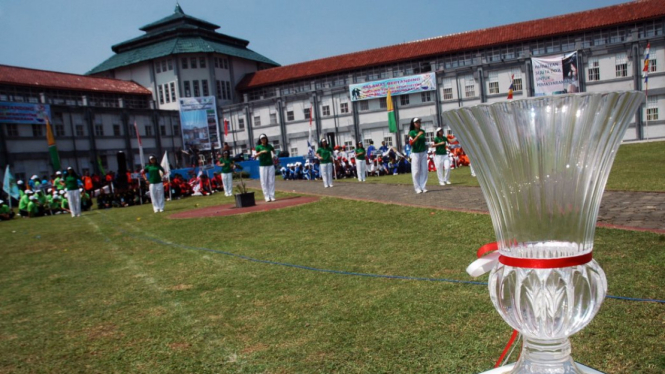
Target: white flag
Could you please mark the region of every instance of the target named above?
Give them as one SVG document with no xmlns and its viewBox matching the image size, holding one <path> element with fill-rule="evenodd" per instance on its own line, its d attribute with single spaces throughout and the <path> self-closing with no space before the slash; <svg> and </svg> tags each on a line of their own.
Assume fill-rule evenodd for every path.
<svg viewBox="0 0 665 374">
<path fill-rule="evenodd" d="M 167 153 L 167 151 L 165 151 L 163 158 L 161 162 L 161 165 L 164 170 L 162 177 L 169 177 L 170 175 L 170 168 Z"/>
</svg>

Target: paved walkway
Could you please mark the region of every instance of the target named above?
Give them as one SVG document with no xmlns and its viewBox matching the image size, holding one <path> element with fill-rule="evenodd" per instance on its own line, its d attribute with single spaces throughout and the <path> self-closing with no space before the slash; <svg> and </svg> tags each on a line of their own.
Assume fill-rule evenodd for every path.
<svg viewBox="0 0 665 374">
<path fill-rule="evenodd" d="M 340 182 L 335 183 L 333 188 L 324 188 L 321 181 L 287 181 L 276 179 L 276 190 L 280 191 L 357 200 L 361 200 L 458 211 L 481 213 L 488 213 L 488 209 L 481 191 L 479 187 L 471 187 L 450 185 L 446 186 L 428 186 L 429 192 L 422 194 L 416 194 L 411 185 Z M 598 226 L 653 232 L 665 234 L 665 193 L 649 192 L 631 192 L 605 191 L 601 205 L 598 221 Z M 260 184 L 258 180 L 247 181 L 248 187 L 260 189 Z"/>
</svg>

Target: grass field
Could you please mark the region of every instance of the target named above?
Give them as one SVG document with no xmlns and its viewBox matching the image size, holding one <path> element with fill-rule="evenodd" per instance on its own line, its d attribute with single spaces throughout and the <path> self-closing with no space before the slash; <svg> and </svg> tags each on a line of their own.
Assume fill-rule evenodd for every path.
<svg viewBox="0 0 665 374">
<path fill-rule="evenodd" d="M 232 202 L 219 194 L 204 198 L 191 198 L 167 203 L 165 214 L 153 214 L 150 206 L 88 212 L 78 219 L 62 216 L 0 223 L 1 248 L 0 279 L 0 373 L 475 373 L 492 368 L 511 332 L 493 309 L 486 286 L 439 281 L 405 280 L 345 274 L 358 273 L 472 281 L 464 271 L 479 246 L 494 239 L 489 216 L 324 198 L 315 203 L 275 211 L 227 217 L 181 220 L 167 219 L 169 213 Z M 607 300 L 592 323 L 572 339 L 575 359 L 607 373 L 662 373 L 665 369 L 665 304 Z M 594 256 L 607 273 L 610 295 L 665 299 L 663 270 L 665 235 L 598 229 Z M 331 273 L 283 265 L 290 264 L 347 273 Z"/>
<path fill-rule="evenodd" d="M 624 144 L 620 147 L 608 180 L 606 190 L 644 191 L 658 191 L 665 192 L 665 142 L 656 142 L 633 144 Z M 471 176 L 469 167 L 462 167 L 451 171 L 451 183 L 458 186 L 479 186 L 477 179 Z M 395 176 L 391 175 L 379 177 L 368 177 L 367 183 L 406 184 L 412 184 L 411 174 L 404 174 Z M 438 185 L 438 180 L 435 172 L 430 172 L 427 185 Z M 341 179 L 340 182 L 357 182 L 352 179 Z"/>
</svg>

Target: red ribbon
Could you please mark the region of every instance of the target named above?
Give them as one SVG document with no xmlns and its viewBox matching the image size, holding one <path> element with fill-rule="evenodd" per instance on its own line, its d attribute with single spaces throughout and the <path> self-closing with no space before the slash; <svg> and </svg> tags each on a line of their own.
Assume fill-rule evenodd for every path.
<svg viewBox="0 0 665 374">
<path fill-rule="evenodd" d="M 549 259 L 542 259 L 520 258 L 512 257 L 504 255 L 499 255 L 499 262 L 505 265 L 513 267 L 525 268 L 548 269 L 569 267 L 583 265 L 591 261 L 592 259 L 592 252 L 577 256 Z M 493 252 L 498 250 L 498 242 L 494 242 L 481 246 L 477 252 L 478 259 L 488 253 Z"/>
</svg>

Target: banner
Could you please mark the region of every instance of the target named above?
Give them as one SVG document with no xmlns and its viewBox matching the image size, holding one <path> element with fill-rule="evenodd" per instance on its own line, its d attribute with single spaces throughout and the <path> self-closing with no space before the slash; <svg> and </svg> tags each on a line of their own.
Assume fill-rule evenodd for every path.
<svg viewBox="0 0 665 374">
<path fill-rule="evenodd" d="M 431 91 L 436 90 L 436 76 L 434 72 L 423 74 L 382 80 L 350 85 L 349 88 L 352 101 L 359 101 L 371 99 L 387 97 L 389 89 L 392 96 Z"/>
<path fill-rule="evenodd" d="M 571 93 L 579 92 L 579 80 L 577 58 L 577 52 L 573 52 L 568 54 L 552 56 L 541 58 L 532 58 L 534 88 L 535 96 L 542 96 Z"/>
<path fill-rule="evenodd" d="M 0 123 L 25 124 L 45 124 L 45 118 L 50 118 L 50 106 L 46 104 L 33 104 L 9 102 L 0 102 Z"/>
<path fill-rule="evenodd" d="M 214 95 L 213 96 L 200 97 L 184 98 L 179 99 L 180 107 L 180 116 L 183 140 L 183 147 L 185 150 L 192 149 L 198 149 L 199 151 L 210 150 L 213 148 L 220 149 L 220 137 L 218 128 L 217 111 Z"/>
</svg>

